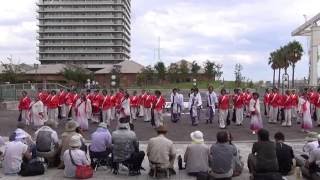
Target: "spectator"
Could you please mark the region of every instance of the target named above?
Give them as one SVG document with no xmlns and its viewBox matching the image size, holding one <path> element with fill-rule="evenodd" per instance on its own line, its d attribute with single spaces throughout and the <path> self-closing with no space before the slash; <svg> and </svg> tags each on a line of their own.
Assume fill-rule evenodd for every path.
<svg viewBox="0 0 320 180">
<path fill-rule="evenodd" d="M 269 133 L 268 131 L 264 129 L 260 129 L 258 132 L 258 141 L 253 144 L 252 150 L 252 154 L 249 155 L 248 160 L 248 164 L 249 172 L 253 174 L 260 173 L 278 172 L 280 170 L 279 169 L 276 152 L 276 147 L 275 143 L 270 141 L 269 138 Z"/>
<path fill-rule="evenodd" d="M 59 141 L 58 136 L 56 131 L 52 129 L 57 124 L 51 120 L 47 120 L 42 127 L 35 132 L 36 146 L 37 152 L 37 156 L 42 157 L 48 160 L 49 165 L 55 165 L 57 159 L 57 155 L 59 152 Z"/>
<path fill-rule="evenodd" d="M 311 152 L 315 149 L 317 149 L 319 145 L 318 142 L 318 133 L 313 132 L 309 132 L 311 133 L 308 133 L 306 139 L 305 137 L 306 143 L 303 147 L 303 154 L 299 155 L 295 157 L 297 166 L 301 167 L 305 165 L 306 161 L 309 157 Z"/>
<path fill-rule="evenodd" d="M 107 128 L 107 124 L 103 122 L 99 124 L 97 129 L 91 136 L 91 144 L 89 149 L 91 161 L 93 163 L 92 158 L 97 158 L 106 159 L 109 155 L 111 152 L 112 143 L 111 140 L 112 140 L 111 135 L 108 129 Z"/>
<path fill-rule="evenodd" d="M 320 148 L 314 148 L 310 153 L 310 156 L 306 157 L 305 164 L 301 167 L 302 173 L 305 176 L 313 180 L 317 180 L 320 179 Z M 318 147 L 320 146 L 320 135 L 318 135 Z"/>
<path fill-rule="evenodd" d="M 236 148 L 228 143 L 228 133 L 225 131 L 221 131 L 217 133 L 217 142 L 211 146 L 210 151 L 210 164 L 211 170 L 210 175 L 216 179 L 231 179 L 233 175 L 233 168 L 234 156 L 235 156 L 237 152 Z"/>
<path fill-rule="evenodd" d="M 165 137 L 166 132 L 167 134 L 167 129 L 163 126 L 159 126 L 161 127 L 157 128 L 157 132 L 158 136 L 150 139 L 148 143 L 147 150 L 147 154 L 150 164 L 150 173 L 148 174 L 152 175 L 154 170 L 155 166 L 158 167 L 165 169 L 169 168 L 170 172 L 170 174 L 176 174 L 175 170 L 174 169 L 174 163 L 176 155 L 176 152 L 172 141 Z"/>
<path fill-rule="evenodd" d="M 68 121 L 65 125 L 65 129 L 61 136 L 62 138 L 61 144 L 60 159 L 61 161 L 58 167 L 58 169 L 63 169 L 64 167 L 63 158 L 64 152 L 68 149 L 69 149 L 70 140 L 72 136 L 77 135 L 79 134 L 76 131 L 77 127 L 79 127 L 79 125 L 76 121 L 70 120 L 72 121 Z"/>
<path fill-rule="evenodd" d="M 22 164 L 23 164 L 23 159 L 27 160 L 31 159 L 32 155 L 28 149 L 28 145 L 25 144 L 27 138 L 26 134 L 20 132 L 16 134 L 15 140 L 8 143 L 5 147 L 4 160 L 3 162 L 4 174 L 10 175 L 8 174 L 17 174 L 20 172 Z"/>
<path fill-rule="evenodd" d="M 75 177 L 76 167 L 76 165 L 90 165 L 90 163 L 86 156 L 86 153 L 80 149 L 81 145 L 81 138 L 79 135 L 75 135 L 70 138 L 69 145 L 70 149 L 66 150 L 63 154 L 63 159 L 65 166 L 64 173 L 65 177 L 67 177 L 71 178 Z"/>
<path fill-rule="evenodd" d="M 27 126 L 23 123 L 19 122 L 17 126 L 17 128 L 13 133 L 10 138 L 10 140 L 14 141 L 17 135 L 19 135 L 23 134 L 27 137 L 24 138 L 24 142 L 27 146 L 28 144 L 29 150 L 30 150 L 32 155 L 32 159 L 33 159 L 37 157 L 36 154 L 36 147 L 35 143 L 32 138 L 30 134 L 25 131 L 25 128 Z"/>
<path fill-rule="evenodd" d="M 285 139 L 285 137 L 283 133 L 279 132 L 277 132 L 274 136 L 276 143 L 276 153 L 279 167 L 279 171 L 283 176 L 287 176 L 292 169 L 293 167 L 293 163 L 294 155 L 292 147 L 284 143 Z"/>
<path fill-rule="evenodd" d="M 197 176 L 199 172 L 208 172 L 209 168 L 209 148 L 204 143 L 203 133 L 200 131 L 195 131 L 190 134 L 191 139 L 192 143 L 188 146 L 184 155 L 184 160 L 186 164 L 186 170 L 189 176 Z"/>
<path fill-rule="evenodd" d="M 140 175 L 140 170 L 145 154 L 143 151 L 139 151 L 139 143 L 136 136 L 135 132 L 129 130 L 129 119 L 127 118 L 121 118 L 119 121 L 120 123 L 117 130 L 112 133 L 112 140 L 113 148 L 112 152 L 113 156 L 113 166 L 114 170 L 113 173 L 118 175 L 119 163 L 123 163 L 123 164 L 128 166 L 129 170 L 129 175 L 133 176 L 138 175 Z"/>
<path fill-rule="evenodd" d="M 229 144 L 233 146 L 236 150 L 236 154 L 234 155 L 233 172 L 233 177 L 240 176 L 242 172 L 244 165 L 243 160 L 242 162 L 242 158 L 240 154 L 240 151 L 232 141 L 233 141 L 232 133 L 228 132 L 228 138 Z"/>
</svg>

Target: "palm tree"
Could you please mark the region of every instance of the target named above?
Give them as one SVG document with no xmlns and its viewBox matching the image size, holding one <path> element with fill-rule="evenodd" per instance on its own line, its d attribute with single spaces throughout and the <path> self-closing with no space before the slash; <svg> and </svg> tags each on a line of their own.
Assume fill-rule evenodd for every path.
<svg viewBox="0 0 320 180">
<path fill-rule="evenodd" d="M 276 69 L 278 68 L 276 63 L 275 62 L 275 52 L 271 52 L 269 58 L 268 64 L 272 66 L 271 67 L 273 70 L 273 86 L 275 86 L 275 77 Z"/>
<path fill-rule="evenodd" d="M 287 48 L 287 53 L 288 59 L 290 62 L 292 66 L 292 87 L 294 87 L 294 82 L 295 68 L 296 64 L 300 59 L 301 61 L 302 53 L 303 55 L 303 50 L 302 46 L 299 42 L 294 40 L 294 41 L 288 43 Z"/>
</svg>

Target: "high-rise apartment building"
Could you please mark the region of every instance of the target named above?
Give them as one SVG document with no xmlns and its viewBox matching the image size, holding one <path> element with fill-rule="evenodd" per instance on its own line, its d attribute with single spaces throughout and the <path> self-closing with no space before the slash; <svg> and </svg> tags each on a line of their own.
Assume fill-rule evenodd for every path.
<svg viewBox="0 0 320 180">
<path fill-rule="evenodd" d="M 38 25 L 39 27 L 37 39 L 39 40 L 38 47 L 39 61 L 43 64 L 69 63 L 78 64 L 95 64 L 118 63 L 122 61 L 130 59 L 130 24 L 131 0 L 38 0 Z"/>
</svg>

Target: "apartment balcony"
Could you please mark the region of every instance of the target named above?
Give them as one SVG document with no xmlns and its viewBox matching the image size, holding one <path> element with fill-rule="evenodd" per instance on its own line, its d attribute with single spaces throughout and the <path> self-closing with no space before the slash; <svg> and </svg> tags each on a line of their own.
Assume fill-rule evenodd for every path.
<svg viewBox="0 0 320 180">
<path fill-rule="evenodd" d="M 129 39 L 127 39 L 124 37 L 107 36 L 43 36 L 41 37 L 37 36 L 37 39 L 40 40 L 72 40 L 76 39 L 83 40 L 121 40 L 129 42 Z"/>
<path fill-rule="evenodd" d="M 102 60 L 100 61 L 106 60 L 110 60 L 110 61 L 114 60 L 118 60 L 120 61 L 124 59 L 125 58 L 116 57 L 112 57 L 108 56 L 104 57 L 84 57 L 78 56 L 75 56 L 71 57 L 41 57 L 40 56 L 39 61 L 78 61 L 95 60 Z"/>
<path fill-rule="evenodd" d="M 40 47 L 127 47 L 127 44 L 121 43 L 123 44 L 117 43 L 82 43 L 78 42 L 80 43 L 44 43 L 46 44 L 41 43 L 37 43 L 37 46 Z"/>
</svg>

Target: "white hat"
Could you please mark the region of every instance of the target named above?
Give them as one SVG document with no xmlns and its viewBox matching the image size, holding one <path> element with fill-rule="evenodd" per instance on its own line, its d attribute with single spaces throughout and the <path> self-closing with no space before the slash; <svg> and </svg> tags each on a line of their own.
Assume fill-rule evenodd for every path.
<svg viewBox="0 0 320 180">
<path fill-rule="evenodd" d="M 195 131 L 190 134 L 191 139 L 195 142 L 201 143 L 204 142 L 203 133 L 200 131 Z"/>
<path fill-rule="evenodd" d="M 73 135 L 75 136 L 72 136 L 69 142 L 69 146 L 73 148 L 77 148 L 81 147 L 81 139 L 79 138 L 82 138 L 78 135 Z"/>
<path fill-rule="evenodd" d="M 103 122 L 102 122 L 97 126 L 100 127 L 107 129 L 107 124 Z"/>
<path fill-rule="evenodd" d="M 18 134 L 16 131 L 16 135 L 15 139 L 17 140 L 21 140 L 27 137 L 26 134 L 22 132 L 18 132 Z"/>
</svg>

